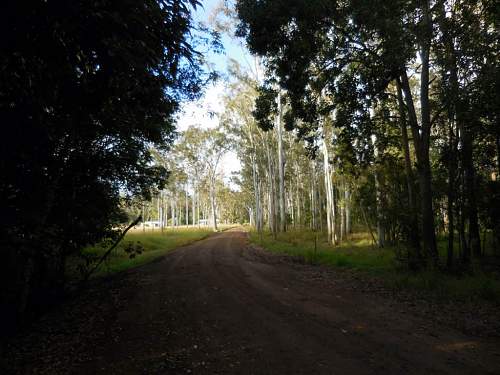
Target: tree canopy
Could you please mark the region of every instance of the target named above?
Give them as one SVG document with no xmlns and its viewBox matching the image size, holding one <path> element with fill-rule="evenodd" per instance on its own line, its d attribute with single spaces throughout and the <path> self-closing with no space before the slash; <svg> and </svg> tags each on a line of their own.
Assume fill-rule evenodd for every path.
<svg viewBox="0 0 500 375">
<path fill-rule="evenodd" d="M 204 83 L 211 77 L 202 68 L 203 61 L 202 48 L 220 48 L 216 34 L 208 34 L 194 23 L 190 12 L 201 4 L 196 0 L 114 1 L 73 2 L 40 0 L 28 3 L 9 1 L 3 4 L 0 14 L 0 120 L 3 126 L 0 195 L 2 214 L 0 225 L 1 249 L 6 272 L 2 273 L 2 301 L 11 317 L 22 314 L 29 307 L 42 309 L 47 291 L 63 282 L 65 258 L 84 247 L 112 234 L 123 217 L 120 203 L 123 197 L 136 194 L 148 195 L 152 187 L 164 185 L 168 171 L 152 162 L 150 148 L 168 149 L 174 138 L 174 115 L 181 99 L 199 97 Z"/>
</svg>

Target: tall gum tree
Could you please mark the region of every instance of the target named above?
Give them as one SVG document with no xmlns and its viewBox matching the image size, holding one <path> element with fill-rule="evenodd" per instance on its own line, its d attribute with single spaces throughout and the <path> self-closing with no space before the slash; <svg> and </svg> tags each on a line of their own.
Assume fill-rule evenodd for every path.
<svg viewBox="0 0 500 375">
<path fill-rule="evenodd" d="M 349 92 L 335 90 L 344 75 L 354 75 L 359 84 L 354 89 L 364 93 L 357 98 L 370 97 L 374 99 L 385 90 L 390 81 L 400 77 L 416 151 L 419 186 L 423 245 L 426 256 L 436 265 L 438 260 L 435 233 L 429 152 L 432 121 L 429 97 L 431 44 L 433 35 L 432 17 L 428 0 L 416 3 L 389 1 L 335 3 L 331 2 L 296 2 L 294 7 L 284 9 L 278 1 L 259 2 L 248 0 L 239 0 L 237 6 L 240 21 L 239 34 L 246 37 L 252 51 L 266 57 L 273 72 L 279 76 L 284 87 L 292 97 L 291 104 L 294 114 L 301 119 L 306 126 L 315 126 L 308 97 L 312 86 L 320 85 L 327 96 L 335 95 L 340 99 Z M 410 88 L 407 70 L 418 58 L 420 62 L 418 83 L 420 87 L 418 97 L 420 120 L 415 108 L 414 101 Z"/>
</svg>

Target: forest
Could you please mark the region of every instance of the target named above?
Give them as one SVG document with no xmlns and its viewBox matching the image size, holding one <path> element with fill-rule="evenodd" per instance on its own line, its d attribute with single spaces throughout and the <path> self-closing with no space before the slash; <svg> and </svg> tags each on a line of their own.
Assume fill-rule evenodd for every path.
<svg viewBox="0 0 500 375">
<path fill-rule="evenodd" d="M 106 285 L 136 277 L 131 290 L 145 298 L 136 285 L 164 274 L 172 284 L 162 294 L 167 302 L 178 297 L 178 290 L 194 298 L 180 314 L 184 329 L 199 326 L 194 307 L 213 290 L 227 289 L 228 296 L 207 300 L 213 314 L 245 333 L 248 324 L 230 320 L 243 314 L 232 301 L 260 304 L 279 316 L 281 310 L 261 295 L 277 296 L 296 281 L 280 267 L 283 256 L 308 268 L 306 272 L 339 272 L 334 279 L 349 269 L 366 289 L 381 284 L 384 290 L 415 289 L 436 303 L 451 302 L 453 313 L 471 308 L 467 324 L 497 337 L 500 331 L 496 313 L 500 297 L 500 140 L 499 5 L 494 0 L 347 0 L 242 0 L 226 1 L 173 0 L 69 2 L 40 0 L 25 4 L 7 0 L 0 11 L 0 120 L 3 126 L 0 191 L 1 311 L 0 366 L 16 374 L 21 365 L 8 362 L 9 342 L 55 309 L 94 293 L 108 293 Z M 279 281 L 253 267 L 248 259 L 274 268 L 289 284 L 262 292 L 259 288 Z M 195 373 L 215 373 L 230 363 L 220 358 L 212 367 L 195 367 L 194 354 L 186 354 Z M 262 278 L 251 298 L 238 285 L 245 278 Z M 87 367 L 61 368 L 53 373 L 88 373 L 101 364 L 95 361 Z M 272 356 L 267 359 L 277 374 L 287 359 Z M 94 303 L 85 303 L 81 313 L 105 305 L 101 296 Z M 245 354 L 234 354 L 240 367 L 235 373 L 244 373 Z M 138 373 L 131 368 L 108 367 L 112 373 Z M 227 267 L 240 267 L 242 273 L 216 270 L 225 261 Z M 231 319 L 217 310 L 219 300 L 233 314 Z M 188 118 L 185 111 L 192 102 L 199 117 Z M 105 311 L 115 325 L 117 304 Z M 160 307 L 148 305 L 153 297 L 146 304 L 161 321 Z M 218 104 L 215 111 L 202 105 L 205 100 Z M 304 360 L 304 373 L 318 373 Z M 485 365 L 490 364 L 489 349 L 483 350 Z M 155 269 L 174 258 L 169 269 Z M 471 317 L 484 308 L 484 319 Z M 281 331 L 256 346 L 278 338 Z M 352 301 L 366 301 L 354 292 Z M 298 301 L 296 309 L 309 309 Z M 351 309 L 327 305 L 326 309 Z"/>
<path fill-rule="evenodd" d="M 495 254 L 500 242 L 499 201 L 500 146 L 498 114 L 498 39 L 496 34 L 497 10 L 493 2 L 373 2 L 369 4 L 347 3 L 336 7 L 328 2 L 291 2 L 285 10 L 280 2 L 239 1 L 236 5 L 237 14 L 225 13 L 226 17 L 235 17 L 232 25 L 222 25 L 244 38 L 261 69 L 247 70 L 234 61 L 229 70 L 231 81 L 224 96 L 224 110 L 220 117 L 220 132 L 226 133 L 242 164 L 242 170 L 237 178 L 239 207 L 231 205 L 233 219 L 248 223 L 258 231 L 266 229 L 273 233 L 300 228 L 325 233 L 331 245 L 341 244 L 355 230 L 367 232 L 379 248 L 397 244 L 410 269 L 432 268 L 460 272 L 470 270 L 472 260 Z M 194 130 L 189 130 L 182 139 L 183 148 Z M 193 176 L 200 176 L 184 154 Z M 438 241 L 447 242 L 438 250 Z M 191 147 L 204 150 L 191 141 Z"/>
</svg>

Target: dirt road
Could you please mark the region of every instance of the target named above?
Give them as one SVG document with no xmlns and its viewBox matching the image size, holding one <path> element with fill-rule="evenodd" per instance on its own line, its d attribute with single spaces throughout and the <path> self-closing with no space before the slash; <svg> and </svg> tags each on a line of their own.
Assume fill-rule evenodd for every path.
<svg viewBox="0 0 500 375">
<path fill-rule="evenodd" d="M 464 374 L 500 373 L 500 340 L 466 336 L 458 331 L 414 315 L 383 296 L 356 291 L 340 276 L 336 277 L 334 272 L 323 275 L 320 267 L 304 266 L 249 246 L 242 230 L 234 229 L 174 251 L 161 260 L 116 277 L 107 282 L 105 291 L 93 292 L 40 324 L 45 327 L 60 327 L 42 329 L 39 348 L 26 349 L 24 355 L 24 372 L 52 373 L 199 374 Z"/>
</svg>

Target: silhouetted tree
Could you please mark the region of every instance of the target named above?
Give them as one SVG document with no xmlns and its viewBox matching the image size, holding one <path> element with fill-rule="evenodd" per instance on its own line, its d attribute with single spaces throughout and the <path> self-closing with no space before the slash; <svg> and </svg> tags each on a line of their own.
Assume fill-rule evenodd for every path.
<svg viewBox="0 0 500 375">
<path fill-rule="evenodd" d="M 1 208 L 0 231 L 2 259 L 2 312 L 8 316 L 2 321 L 10 324 L 27 310 L 36 311 L 46 304 L 48 293 L 64 283 L 65 257 L 114 233 L 113 227 L 123 219 L 119 204 L 121 195 L 142 194 L 147 196 L 152 187 L 163 185 L 168 171 L 151 163 L 150 147 L 168 148 L 174 137 L 174 114 L 181 99 L 197 97 L 207 76 L 201 70 L 202 55 L 195 49 L 201 48 L 202 38 L 197 38 L 190 12 L 200 4 L 196 0 L 48 1 L 37 0 L 28 2 L 8 1 L 2 3 L 0 13 L 0 121 L 2 125 L 0 176 L 0 204 Z"/>
</svg>

